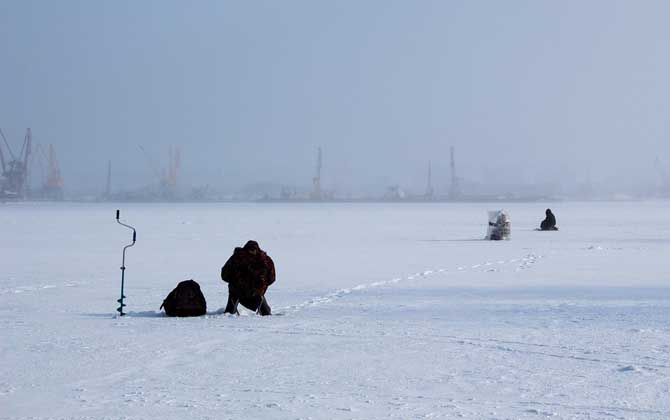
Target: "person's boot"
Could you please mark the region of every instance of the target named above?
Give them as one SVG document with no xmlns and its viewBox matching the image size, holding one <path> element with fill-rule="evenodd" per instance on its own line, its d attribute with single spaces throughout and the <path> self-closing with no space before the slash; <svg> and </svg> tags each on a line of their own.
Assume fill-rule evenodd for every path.
<svg viewBox="0 0 670 420">
<path fill-rule="evenodd" d="M 225 307 L 224 313 L 227 313 L 239 315 L 238 306 L 239 300 L 237 299 L 233 299 L 230 294 L 229 295 L 226 308 Z"/>
<path fill-rule="evenodd" d="M 260 306 L 259 307 L 257 311 L 257 313 L 263 316 L 271 315 L 271 309 L 267 302 L 267 300 L 263 297 L 262 297 Z"/>
</svg>

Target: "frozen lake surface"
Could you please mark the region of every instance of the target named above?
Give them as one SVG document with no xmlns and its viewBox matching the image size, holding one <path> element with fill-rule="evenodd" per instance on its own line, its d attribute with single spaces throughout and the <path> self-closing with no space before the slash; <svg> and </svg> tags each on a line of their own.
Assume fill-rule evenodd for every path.
<svg viewBox="0 0 670 420">
<path fill-rule="evenodd" d="M 561 231 L 535 232 L 548 204 L 506 204 L 512 219 L 512 241 L 483 242 L 488 212 L 501 204 L 163 204 L 121 205 L 122 219 L 138 228 L 138 244 L 127 252 L 126 317 L 114 317 L 120 282 L 121 250 L 131 233 L 114 222 L 115 204 L 0 204 L 2 271 L 0 275 L 0 419 L 138 419 L 142 418 L 195 419 L 385 419 L 456 418 L 479 419 L 670 419 L 670 294 L 668 269 L 670 254 L 670 201 L 634 203 L 551 203 Z M 256 239 L 275 261 L 278 279 L 266 295 L 276 316 L 262 318 L 244 311 L 240 317 L 221 315 L 228 292 L 218 273 L 234 248 L 250 239 Z M 157 311 L 164 298 L 179 281 L 192 278 L 199 282 L 207 299 L 209 316 L 186 319 L 165 318 Z"/>
</svg>

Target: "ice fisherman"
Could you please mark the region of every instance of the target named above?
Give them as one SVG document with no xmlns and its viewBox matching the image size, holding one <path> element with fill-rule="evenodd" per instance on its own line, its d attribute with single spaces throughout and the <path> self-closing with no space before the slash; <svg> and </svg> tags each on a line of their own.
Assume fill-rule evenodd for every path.
<svg viewBox="0 0 670 420">
<path fill-rule="evenodd" d="M 489 211 L 489 218 L 488 229 L 486 239 L 493 240 L 509 240 L 511 236 L 511 221 L 508 213 L 503 210 L 498 210 L 496 211 Z"/>
<path fill-rule="evenodd" d="M 554 215 L 551 210 L 552 209 L 546 209 L 545 214 L 546 215 L 545 219 L 541 222 L 540 229 L 540 230 L 545 231 L 555 231 L 559 229 L 556 226 L 556 219 Z"/>
<path fill-rule="evenodd" d="M 250 240 L 242 247 L 236 247 L 233 254 L 221 269 L 221 279 L 228 284 L 229 294 L 225 313 L 238 314 L 238 304 L 242 304 L 243 306 L 264 316 L 271 315 L 271 309 L 265 297 L 266 290 L 275 280 L 275 268 L 272 259 L 261 249 L 256 241 Z"/>
</svg>

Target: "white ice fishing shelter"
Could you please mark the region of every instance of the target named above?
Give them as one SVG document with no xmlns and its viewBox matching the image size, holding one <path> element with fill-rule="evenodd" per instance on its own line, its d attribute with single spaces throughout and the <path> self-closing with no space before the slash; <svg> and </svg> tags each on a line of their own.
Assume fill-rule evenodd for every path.
<svg viewBox="0 0 670 420">
<path fill-rule="evenodd" d="M 493 211 L 488 211 L 488 228 L 486 238 L 488 240 L 507 240 L 511 239 L 511 221 L 508 213 L 504 210 L 497 210 Z"/>
</svg>

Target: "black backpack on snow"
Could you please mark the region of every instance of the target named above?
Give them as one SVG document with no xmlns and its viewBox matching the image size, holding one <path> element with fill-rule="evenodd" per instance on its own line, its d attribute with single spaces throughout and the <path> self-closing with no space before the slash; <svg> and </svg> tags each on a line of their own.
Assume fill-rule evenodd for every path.
<svg viewBox="0 0 670 420">
<path fill-rule="evenodd" d="M 166 315 L 179 317 L 200 316 L 206 314 L 206 301 L 198 283 L 193 280 L 187 280 L 179 283 L 175 289 L 170 292 L 159 309 L 165 309 Z"/>
</svg>

